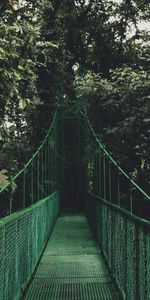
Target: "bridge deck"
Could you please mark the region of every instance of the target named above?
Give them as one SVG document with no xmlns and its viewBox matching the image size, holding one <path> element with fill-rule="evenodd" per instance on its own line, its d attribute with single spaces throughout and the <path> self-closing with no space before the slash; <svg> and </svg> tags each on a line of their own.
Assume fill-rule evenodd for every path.
<svg viewBox="0 0 150 300">
<path fill-rule="evenodd" d="M 84 216 L 78 215 L 68 215 L 59 217 L 57 221 L 49 241 L 28 291 L 25 299 L 40 300 L 48 299 L 51 300 L 117 300 L 118 298 L 106 268 L 97 244 L 93 238 L 86 219 Z"/>
</svg>

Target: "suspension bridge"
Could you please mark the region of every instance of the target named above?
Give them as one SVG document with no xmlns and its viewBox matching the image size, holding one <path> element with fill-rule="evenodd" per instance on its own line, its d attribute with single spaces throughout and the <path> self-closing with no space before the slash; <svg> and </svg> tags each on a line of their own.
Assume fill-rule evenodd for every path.
<svg viewBox="0 0 150 300">
<path fill-rule="evenodd" d="M 60 109 L 55 115 L 49 130 L 44 140 L 32 158 L 16 176 L 10 179 L 9 183 L 0 191 L 0 205 L 7 214 L 5 217 L 1 210 L 0 229 L 0 300 L 30 299 L 35 300 L 45 299 L 56 300 L 115 300 L 119 299 L 134 300 L 150 300 L 150 222 L 149 218 L 150 198 L 121 168 L 113 159 L 96 135 L 86 115 L 75 108 L 68 110 Z"/>
</svg>

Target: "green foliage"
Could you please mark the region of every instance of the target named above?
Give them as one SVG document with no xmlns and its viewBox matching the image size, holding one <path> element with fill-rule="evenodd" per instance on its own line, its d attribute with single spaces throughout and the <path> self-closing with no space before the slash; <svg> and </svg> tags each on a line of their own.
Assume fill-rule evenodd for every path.
<svg viewBox="0 0 150 300">
<path fill-rule="evenodd" d="M 78 101 L 86 106 L 96 129 L 115 156 L 130 173 L 136 168 L 141 181 L 142 175 L 147 182 L 149 171 L 149 102 L 148 91 L 149 87 L 148 78 L 149 49 L 148 44 L 148 32 L 139 30 L 138 25 L 139 21 L 148 19 L 148 1 L 135 0 L 131 1 L 126 0 L 119 3 L 101 0 L 88 1 L 84 0 L 58 1 L 51 0 L 25 1 L 20 2 L 5 0 L 0 5 L 1 16 L 0 23 L 0 149 L 0 168 L 15 173 L 27 159 L 32 151 L 43 138 L 48 127 L 53 110 L 62 103 L 62 99 L 73 100 L 77 97 Z M 134 30 L 134 34 L 127 34 Z"/>
<path fill-rule="evenodd" d="M 58 51 L 58 47 L 57 43 L 47 39 L 42 36 L 42 30 L 38 14 L 35 16 L 32 11 L 32 3 L 29 7 L 25 5 L 16 14 L 10 10 L 5 11 L 0 21 L 0 118 L 1 122 L 0 129 L 1 133 L 0 137 L 1 145 L 1 167 L 9 169 L 16 172 L 21 164 L 26 161 L 33 147 L 42 139 L 45 128 L 49 126 L 49 119 L 52 112 L 52 105 L 50 106 L 48 119 L 42 134 L 40 133 L 39 112 L 44 104 L 45 99 L 42 98 L 43 88 L 43 72 L 41 75 L 41 70 L 44 69 L 44 74 L 46 77 L 49 73 L 49 62 L 53 60 L 52 56 Z M 46 82 L 49 87 L 49 94 L 51 90 L 51 82 Z M 10 155 L 11 159 L 7 160 L 8 155 Z M 42 76 L 42 81 L 40 84 L 40 76 Z M 44 111 L 43 109 L 42 115 L 44 115 Z M 51 69 L 51 74 L 54 72 Z M 46 100 L 51 102 L 51 99 Z M 36 138 L 39 133 L 39 138 Z M 37 120 L 39 125 L 37 127 Z"/>
<path fill-rule="evenodd" d="M 0 189 L 2 189 L 10 183 L 9 177 L 7 175 L 8 171 L 6 170 L 1 170 L 0 173 Z M 17 188 L 17 186 L 13 181 L 12 183 L 12 189 L 14 192 Z M 6 189 L 7 191 L 9 190 L 7 189 Z"/>
<path fill-rule="evenodd" d="M 101 76 L 91 72 L 87 73 L 84 77 L 77 74 L 75 84 L 78 99 L 87 102 L 88 110 L 98 134 L 100 134 L 101 138 L 108 148 L 113 154 L 116 160 L 120 162 L 125 170 L 132 173 L 137 169 L 137 179 L 141 185 L 147 189 L 149 188 L 150 152 L 150 102 L 149 91 L 150 85 L 148 72 L 141 67 L 138 69 L 126 66 L 110 71 L 110 79 L 105 79 Z"/>
</svg>

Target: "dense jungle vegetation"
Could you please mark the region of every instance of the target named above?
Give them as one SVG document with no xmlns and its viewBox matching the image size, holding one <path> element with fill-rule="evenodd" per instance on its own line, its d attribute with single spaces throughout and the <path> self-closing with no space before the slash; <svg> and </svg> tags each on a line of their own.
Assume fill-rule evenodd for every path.
<svg viewBox="0 0 150 300">
<path fill-rule="evenodd" d="M 139 23 L 148 21 L 149 15 L 149 0 L 125 0 L 116 2 L 105 0 L 34 0 L 24 1 L 2 0 L 0 4 L 0 170 L 4 170 L 0 174 L 1 188 L 7 180 L 4 169 L 8 171 L 9 175 L 17 172 L 43 138 L 45 133 L 49 126 L 51 117 L 56 108 L 69 101 L 76 101 L 88 114 L 97 133 L 113 156 L 132 177 L 146 192 L 150 192 L 150 104 L 148 72 L 149 56 L 149 36 L 148 31 L 140 28 Z"/>
</svg>

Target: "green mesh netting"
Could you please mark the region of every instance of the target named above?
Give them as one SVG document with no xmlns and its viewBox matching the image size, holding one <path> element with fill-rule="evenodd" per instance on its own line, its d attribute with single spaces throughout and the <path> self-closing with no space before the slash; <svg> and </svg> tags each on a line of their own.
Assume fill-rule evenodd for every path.
<svg viewBox="0 0 150 300">
<path fill-rule="evenodd" d="M 87 185 L 86 210 L 88 219 L 94 234 L 99 243 L 111 273 L 124 299 L 131 300 L 150 300 L 150 223 L 150 197 L 139 187 L 133 181 L 120 167 L 112 158 L 97 138 L 87 118 L 85 116 L 86 139 L 85 152 L 87 171 Z"/>
<path fill-rule="evenodd" d="M 59 206 L 59 196 L 57 191 L 50 196 L 38 202 L 29 208 L 23 210 L 3 219 L 0 223 L 0 299 L 2 300 L 19 299 L 23 291 L 31 277 L 40 256 L 45 246 L 54 224 L 58 214 Z"/>
</svg>

